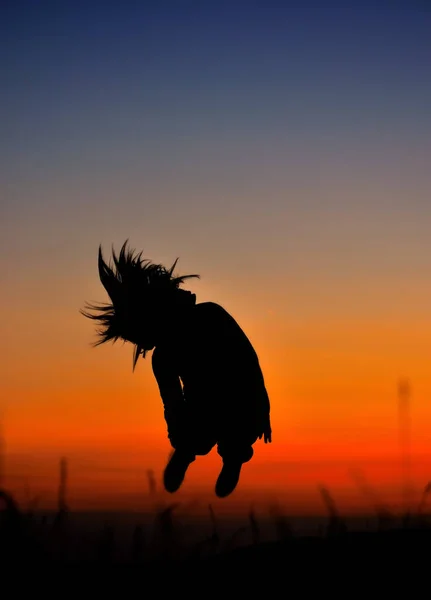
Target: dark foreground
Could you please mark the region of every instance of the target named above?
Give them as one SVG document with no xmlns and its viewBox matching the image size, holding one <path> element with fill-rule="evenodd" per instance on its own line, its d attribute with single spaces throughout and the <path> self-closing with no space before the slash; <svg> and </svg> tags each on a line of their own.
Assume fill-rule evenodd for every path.
<svg viewBox="0 0 431 600">
<path fill-rule="evenodd" d="M 322 595 L 337 592 L 348 598 L 359 594 L 375 598 L 377 588 L 383 591 L 383 596 L 415 593 L 412 588 L 419 587 L 419 594 L 429 598 L 431 577 L 431 518 L 423 510 L 402 518 L 379 509 L 374 526 L 363 531 L 353 530 L 340 516 L 332 503 L 328 503 L 328 517 L 323 528 L 311 535 L 298 535 L 280 512 L 272 512 L 274 541 L 265 541 L 256 515 L 250 510 L 246 527 L 226 536 L 210 506 L 206 528 L 195 520 L 191 538 L 184 535 L 185 529 L 176 512 L 176 504 L 160 505 L 147 523 L 132 524 L 128 531 L 121 533 L 115 523 L 105 522 L 85 528 L 78 526 L 78 517 L 60 502 L 58 511 L 48 516 L 20 510 L 13 497 L 3 490 L 0 495 L 0 579 L 13 574 L 15 582 L 33 585 L 33 596 L 38 586 L 29 574 L 36 573 L 45 585 L 62 579 L 62 595 L 68 586 L 78 582 L 78 578 L 70 576 L 70 568 L 76 574 L 85 573 L 86 580 L 95 574 L 99 593 L 106 595 L 113 577 L 120 576 L 121 586 L 135 586 L 132 593 L 146 595 L 191 595 L 229 597 L 232 593 L 254 597 L 270 592 L 284 595 L 306 596 L 304 589 L 312 588 Z M 127 577 L 122 576 L 126 567 Z"/>
<path fill-rule="evenodd" d="M 346 592 L 349 598 L 358 586 L 384 586 L 387 591 L 401 585 L 413 585 L 420 582 L 428 588 L 431 577 L 431 528 L 425 519 L 383 524 L 375 531 L 347 531 L 341 522 L 329 522 L 326 531 L 319 536 L 292 536 L 288 531 L 277 540 L 270 542 L 254 542 L 231 549 L 222 544 L 216 532 L 191 547 L 184 547 L 165 523 L 150 541 L 141 528 L 135 528 L 128 551 L 121 553 L 116 550 L 114 532 L 108 526 L 95 537 L 82 537 L 68 525 L 68 515 L 60 515 L 48 526 L 35 521 L 22 514 L 3 511 L 0 532 L 0 563 L 3 569 L 2 574 L 19 569 L 21 573 L 27 573 L 35 568 L 49 577 L 60 575 L 63 567 L 90 567 L 89 573 L 103 572 L 102 586 L 107 577 L 127 567 L 129 575 L 138 574 L 146 586 L 168 588 L 186 593 L 197 586 L 206 595 L 235 586 L 248 594 L 260 586 L 280 588 L 317 586 L 321 590 L 333 590 L 347 585 Z"/>
<path fill-rule="evenodd" d="M 271 593 L 283 596 L 308 597 L 307 590 L 313 595 L 341 594 L 344 598 L 353 598 L 358 594 L 371 598 L 417 594 L 428 598 L 431 569 L 431 537 L 429 529 L 418 529 L 349 533 L 323 538 L 302 538 L 257 544 L 211 555 L 157 556 L 140 559 L 136 557 L 114 561 L 107 555 L 84 560 L 39 551 L 30 555 L 15 548 L 14 556 L 3 553 L 2 574 L 21 573 L 25 582 L 35 572 L 44 577 L 42 589 L 46 589 L 46 582 L 63 587 L 76 585 L 79 589 L 89 585 L 89 578 L 93 579 L 99 593 L 112 594 L 112 587 L 117 580 L 123 596 L 129 595 L 125 588 L 129 588 L 132 594 L 171 596 L 229 597 L 234 594 L 253 598 Z M 34 579 L 30 579 L 33 590 L 37 589 Z"/>
</svg>

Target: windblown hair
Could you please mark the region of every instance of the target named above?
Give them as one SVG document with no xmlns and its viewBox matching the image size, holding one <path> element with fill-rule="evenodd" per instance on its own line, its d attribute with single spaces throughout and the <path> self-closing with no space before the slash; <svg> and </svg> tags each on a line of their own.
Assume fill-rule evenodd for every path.
<svg viewBox="0 0 431 600">
<path fill-rule="evenodd" d="M 104 262 L 101 246 L 99 246 L 98 259 L 99 277 L 112 303 L 106 304 L 86 304 L 86 310 L 79 310 L 85 317 L 95 320 L 99 325 L 97 332 L 99 339 L 93 346 L 98 346 L 109 341 L 115 342 L 120 339 L 134 343 L 135 347 L 133 363 L 133 370 L 141 353 L 145 358 L 146 352 L 142 344 L 142 340 L 136 339 L 136 323 L 141 313 L 148 311 L 151 320 L 151 308 L 162 305 L 174 299 L 179 295 L 191 293 L 179 289 L 185 280 L 191 278 L 200 278 L 198 274 L 175 276 L 173 273 L 179 259 L 176 259 L 170 269 L 142 258 L 142 252 L 137 253 L 132 249 L 127 249 L 128 239 L 121 248 L 118 256 L 112 248 L 113 264 Z"/>
</svg>

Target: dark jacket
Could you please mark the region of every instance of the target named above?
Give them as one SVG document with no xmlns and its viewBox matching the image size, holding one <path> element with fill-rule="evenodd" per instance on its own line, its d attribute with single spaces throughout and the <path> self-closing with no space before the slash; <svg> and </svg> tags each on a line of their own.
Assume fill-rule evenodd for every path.
<svg viewBox="0 0 431 600">
<path fill-rule="evenodd" d="M 252 345 L 238 324 L 224 308 L 212 301 L 193 305 L 189 310 L 187 316 L 164 342 L 157 345 L 152 356 L 152 365 L 164 406 L 164 412 L 170 440 L 186 414 L 200 414 L 204 418 L 218 418 L 222 420 L 230 420 L 238 427 L 251 427 L 259 438 L 270 430 L 270 404 L 258 358 Z"/>
</svg>

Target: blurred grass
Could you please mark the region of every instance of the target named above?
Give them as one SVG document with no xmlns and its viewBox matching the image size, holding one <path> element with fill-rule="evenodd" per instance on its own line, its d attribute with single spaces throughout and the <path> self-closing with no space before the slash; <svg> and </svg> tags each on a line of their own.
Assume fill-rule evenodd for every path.
<svg viewBox="0 0 431 600">
<path fill-rule="evenodd" d="M 313 536 L 298 536 L 293 533 L 293 527 L 280 506 L 269 506 L 268 515 L 273 522 L 276 538 L 273 542 L 263 541 L 258 515 L 251 506 L 246 523 L 229 534 L 222 534 L 217 517 L 212 506 L 208 505 L 208 534 L 201 525 L 183 525 L 180 513 L 181 503 L 161 503 L 157 501 L 154 471 L 147 471 L 149 492 L 154 508 L 150 523 L 136 523 L 129 537 L 121 543 L 115 523 L 107 521 L 97 533 L 80 531 L 75 522 L 73 512 L 67 504 L 67 460 L 61 459 L 57 511 L 50 517 L 36 512 L 37 499 L 30 503 L 27 510 L 22 509 L 7 490 L 0 490 L 0 564 L 36 565 L 53 564 L 145 565 L 161 562 L 165 564 L 208 564 L 212 560 L 239 561 L 241 556 L 247 557 L 248 564 L 253 565 L 253 558 L 258 556 L 260 562 L 265 554 L 273 558 L 287 554 L 297 557 L 303 556 L 303 561 L 326 559 L 335 547 L 339 553 L 358 551 L 364 561 L 371 560 L 371 554 L 384 543 L 386 554 L 393 552 L 401 555 L 408 548 L 410 558 L 416 553 L 421 557 L 424 551 L 431 551 L 431 530 L 429 516 L 426 511 L 427 499 L 431 492 L 431 482 L 425 486 L 419 505 L 414 511 L 399 515 L 393 514 L 372 495 L 378 520 L 375 531 L 351 532 L 337 508 L 335 499 L 324 485 L 318 486 L 327 514 L 326 526 Z M 365 486 L 364 481 L 356 474 L 361 487 Z"/>
</svg>

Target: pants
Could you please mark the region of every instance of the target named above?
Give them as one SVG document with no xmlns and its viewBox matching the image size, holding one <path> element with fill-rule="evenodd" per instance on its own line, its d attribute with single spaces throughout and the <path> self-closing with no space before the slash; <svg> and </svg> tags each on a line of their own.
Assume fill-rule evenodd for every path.
<svg viewBox="0 0 431 600">
<path fill-rule="evenodd" d="M 252 445 L 258 440 L 257 428 L 250 415 L 242 411 L 233 409 L 225 410 L 221 407 L 208 410 L 209 406 L 189 406 L 185 411 L 176 434 L 171 439 L 172 446 L 177 450 L 183 451 L 194 455 L 207 455 L 217 444 L 217 451 L 223 460 L 223 462 L 231 460 L 243 463 L 250 461 L 254 453 Z"/>
</svg>

